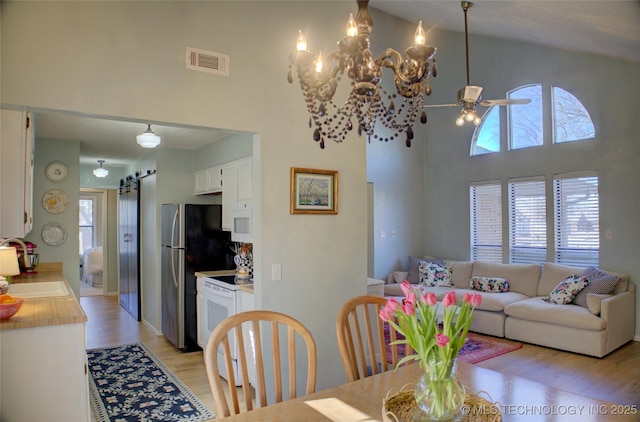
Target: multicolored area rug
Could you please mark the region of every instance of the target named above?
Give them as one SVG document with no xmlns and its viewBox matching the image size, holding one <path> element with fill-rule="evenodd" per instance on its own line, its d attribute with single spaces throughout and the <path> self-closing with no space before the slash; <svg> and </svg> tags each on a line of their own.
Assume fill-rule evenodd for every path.
<svg viewBox="0 0 640 422">
<path fill-rule="evenodd" d="M 125 422 L 180 421 L 191 422 L 202 421 L 215 418 L 211 411 L 198 400 L 192 392 L 141 343 L 87 350 L 91 407 L 97 422 Z"/>
<path fill-rule="evenodd" d="M 478 363 L 494 357 L 499 356 L 518 349 L 522 348 L 522 343 L 517 342 L 501 338 L 492 337 L 469 332 L 465 343 L 459 353 L 458 359 L 472 364 Z M 388 330 L 385 323 L 385 335 L 386 345 L 390 342 Z M 390 364 L 392 361 L 391 351 L 388 347 L 387 354 L 387 359 Z M 404 345 L 399 345 L 399 355 L 404 356 Z"/>
</svg>

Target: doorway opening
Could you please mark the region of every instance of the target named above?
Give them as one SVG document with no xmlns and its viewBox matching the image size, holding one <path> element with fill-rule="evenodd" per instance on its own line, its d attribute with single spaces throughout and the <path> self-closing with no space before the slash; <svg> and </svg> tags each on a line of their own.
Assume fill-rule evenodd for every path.
<svg viewBox="0 0 640 422">
<path fill-rule="evenodd" d="M 106 190 L 100 189 L 81 189 L 79 197 L 79 254 L 80 296 L 106 295 L 106 275 L 107 262 L 106 245 L 107 240 L 106 231 L 107 227 L 106 220 Z"/>
</svg>

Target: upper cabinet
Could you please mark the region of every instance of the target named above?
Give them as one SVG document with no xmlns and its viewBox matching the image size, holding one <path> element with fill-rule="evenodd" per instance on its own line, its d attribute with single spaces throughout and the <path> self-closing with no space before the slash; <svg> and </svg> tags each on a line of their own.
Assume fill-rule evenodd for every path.
<svg viewBox="0 0 640 422">
<path fill-rule="evenodd" d="M 194 173 L 194 182 L 195 190 L 194 192 L 196 195 L 218 193 L 222 192 L 222 169 L 221 165 L 216 167 L 203 170 Z"/>
<path fill-rule="evenodd" d="M 0 238 L 13 237 L 24 238 L 32 229 L 33 190 L 34 148 L 34 132 L 30 113 L 24 111 L 1 109 L 0 164 Z"/>
<path fill-rule="evenodd" d="M 222 192 L 222 229 L 232 232 L 232 240 L 241 241 L 249 241 L 251 220 L 244 217 L 240 221 L 238 211 L 242 211 L 243 215 L 250 214 L 253 195 L 253 165 L 252 156 L 247 157 L 228 162 L 216 167 L 199 171 L 194 173 L 195 193 L 198 195 Z M 242 234 L 237 233 L 238 221 L 243 222 L 242 227 L 247 226 L 248 233 Z"/>
</svg>

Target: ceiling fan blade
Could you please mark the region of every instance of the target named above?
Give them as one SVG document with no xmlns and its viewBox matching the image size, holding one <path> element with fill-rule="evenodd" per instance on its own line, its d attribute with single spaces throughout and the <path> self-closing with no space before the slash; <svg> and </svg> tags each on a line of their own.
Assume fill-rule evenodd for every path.
<svg viewBox="0 0 640 422">
<path fill-rule="evenodd" d="M 458 103 L 454 104 L 435 104 L 437 105 L 426 104 L 422 107 L 424 108 L 428 108 L 443 107 L 459 107 L 462 105 Z"/>
<path fill-rule="evenodd" d="M 479 105 L 484 106 L 492 106 L 499 105 L 497 106 L 514 105 L 521 105 L 530 103 L 532 101 L 529 99 L 497 99 L 495 100 L 484 100 L 479 103 Z"/>
</svg>

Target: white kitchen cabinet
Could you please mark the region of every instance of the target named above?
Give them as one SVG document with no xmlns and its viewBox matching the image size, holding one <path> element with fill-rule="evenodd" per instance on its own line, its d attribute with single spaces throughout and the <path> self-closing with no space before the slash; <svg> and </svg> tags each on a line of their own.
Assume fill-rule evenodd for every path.
<svg viewBox="0 0 640 422">
<path fill-rule="evenodd" d="M 252 183 L 253 178 L 252 167 L 252 157 L 247 157 L 236 161 L 237 169 L 237 201 L 247 201 L 252 199 L 253 188 Z"/>
<path fill-rule="evenodd" d="M 194 173 L 194 193 L 197 195 L 206 193 L 206 176 L 207 178 L 206 170 L 202 170 Z"/>
<path fill-rule="evenodd" d="M 222 226 L 223 230 L 232 231 L 233 227 L 232 208 L 237 201 L 237 166 L 233 161 L 222 167 Z"/>
<path fill-rule="evenodd" d="M 2 394 L 2 406 L 0 410 L 0 421 L 91 421 L 90 414 L 85 333 L 85 323 L 74 323 L 58 325 L 6 330 L 0 331 L 0 390 Z"/>
<path fill-rule="evenodd" d="M 194 172 L 194 193 L 198 195 L 218 193 L 222 192 L 222 167 L 220 166 Z"/>
<path fill-rule="evenodd" d="M 33 204 L 34 133 L 30 113 L 23 111 L 3 109 L 0 111 L 1 119 L 0 154 L 0 237 L 12 237 L 23 238 L 31 231 L 33 220 L 32 214 Z"/>
</svg>

